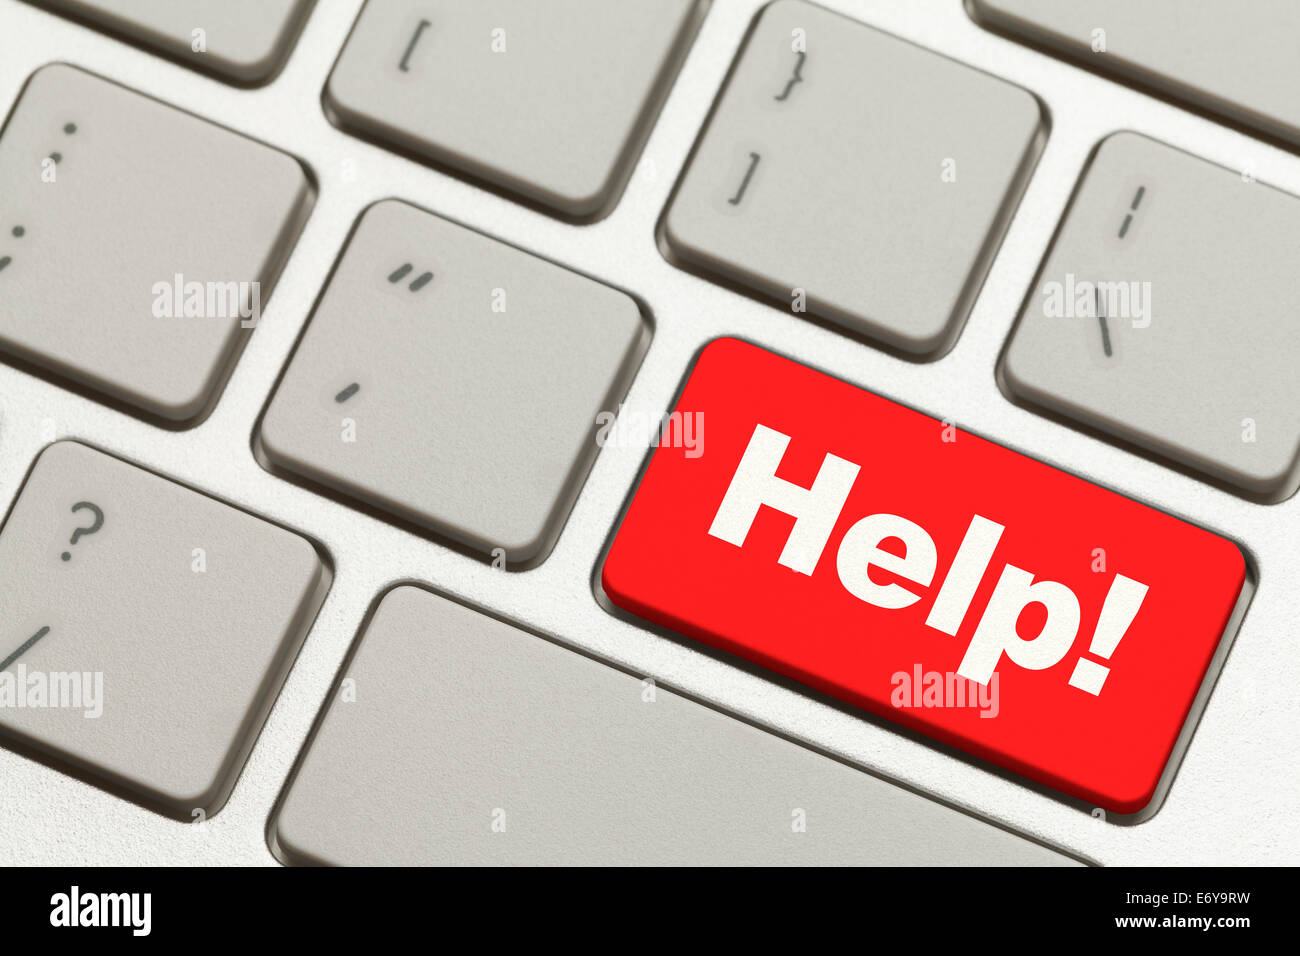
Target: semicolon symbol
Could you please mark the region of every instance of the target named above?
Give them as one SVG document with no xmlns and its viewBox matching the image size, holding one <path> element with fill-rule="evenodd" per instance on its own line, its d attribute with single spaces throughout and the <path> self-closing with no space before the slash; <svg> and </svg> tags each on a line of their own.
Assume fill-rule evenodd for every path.
<svg viewBox="0 0 1300 956">
<path fill-rule="evenodd" d="M 399 69 L 403 72 L 409 72 L 409 60 L 424 30 L 431 26 L 430 21 L 421 18 L 407 46 L 403 56 L 399 64 Z"/>
<path fill-rule="evenodd" d="M 734 206 L 739 204 L 749 184 L 755 170 L 761 158 L 759 153 L 754 152 L 749 153 L 750 160 L 749 165 L 735 195 L 727 200 L 729 204 Z"/>
<path fill-rule="evenodd" d="M 409 288 L 411 292 L 418 292 L 432 281 L 434 277 L 434 273 L 426 271 L 410 283 Z M 409 263 L 405 263 L 388 276 L 388 281 L 393 284 L 398 283 L 414 270 L 414 266 Z"/>
<path fill-rule="evenodd" d="M 796 51 L 796 61 L 792 75 L 782 92 L 774 96 L 774 100 L 779 102 L 784 101 L 789 97 L 795 85 L 803 80 L 801 73 L 807 54 L 803 51 Z"/>
<path fill-rule="evenodd" d="M 0 672 L 4 671 L 20 657 L 41 639 L 48 634 L 50 630 L 50 626 L 45 626 L 41 628 L 0 663 Z"/>
</svg>

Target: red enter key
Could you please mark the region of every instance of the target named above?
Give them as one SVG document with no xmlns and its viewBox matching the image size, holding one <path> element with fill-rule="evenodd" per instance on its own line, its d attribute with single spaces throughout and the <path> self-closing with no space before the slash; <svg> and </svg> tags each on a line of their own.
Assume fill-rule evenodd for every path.
<svg viewBox="0 0 1300 956">
<path fill-rule="evenodd" d="M 1219 536 L 737 339 L 721 339 L 702 351 L 602 567 L 602 587 L 615 605 L 654 623 L 727 651 L 1105 810 L 1126 815 L 1149 807 L 1168 782 L 1166 770 L 1243 590 L 1247 570 L 1239 547 Z"/>
</svg>

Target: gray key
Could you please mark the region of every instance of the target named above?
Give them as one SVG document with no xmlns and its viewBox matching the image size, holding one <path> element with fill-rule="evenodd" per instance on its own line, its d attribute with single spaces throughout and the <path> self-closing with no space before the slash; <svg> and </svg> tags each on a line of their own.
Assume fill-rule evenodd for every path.
<svg viewBox="0 0 1300 956">
<path fill-rule="evenodd" d="M 984 24 L 1080 61 L 1091 68 L 1147 86 L 1234 121 L 1300 145 L 1300 62 L 1295 41 L 1300 32 L 1300 5 L 1293 0 L 1194 0 L 972 0 L 971 9 Z"/>
<path fill-rule="evenodd" d="M 781 0 L 764 7 L 667 212 L 662 234 L 673 256 L 779 300 L 785 307 L 807 312 L 911 354 L 930 357 L 950 347 L 968 313 L 1046 133 L 1037 100 L 1022 89 L 811 4 Z"/>
<path fill-rule="evenodd" d="M 1254 497 L 1275 500 L 1295 491 L 1300 450 L 1300 384 L 1293 363 L 1300 350 L 1300 326 L 1287 306 L 1296 291 L 1296 265 L 1300 260 L 1300 199 L 1137 134 L 1120 132 L 1105 140 L 1089 166 L 1017 326 L 1002 364 L 1004 383 L 1014 395 L 1176 461 Z"/>
<path fill-rule="evenodd" d="M 188 822 L 212 815 L 223 805 L 327 588 L 330 576 L 313 546 L 300 536 L 81 444 L 64 441 L 49 446 L 38 459 L 0 535 L 0 579 L 5 585 L 0 632 L 0 735 L 24 749 L 89 776 L 113 790 Z M 36 686 L 47 688 L 38 703 Z"/>
<path fill-rule="evenodd" d="M 214 404 L 310 206 L 311 189 L 301 164 L 287 155 L 69 66 L 51 65 L 34 73 L 0 137 L 0 349 L 173 424 L 192 424 Z"/>
<path fill-rule="evenodd" d="M 876 778 L 495 619 L 415 587 L 403 586 L 386 593 L 347 665 L 270 825 L 271 846 L 284 862 L 358 865 L 717 864 L 1076 864 L 1064 855 Z"/>
<path fill-rule="evenodd" d="M 197 68 L 239 83 L 256 83 L 270 79 L 284 61 L 296 35 L 311 8 L 311 0 L 33 0 L 39 4 L 102 27 Z"/>
<path fill-rule="evenodd" d="M 513 566 L 535 563 L 548 554 L 597 451 L 598 417 L 613 410 L 625 392 L 650 336 L 636 303 L 628 295 L 398 201 L 384 201 L 366 210 L 266 413 L 260 432 L 260 449 L 270 464 L 352 496 Z"/>
<path fill-rule="evenodd" d="M 696 0 L 550 0 L 542 4 L 505 0 L 422 0 L 403 4 L 375 0 L 366 5 L 328 82 L 324 103 L 342 126 L 479 178 L 574 219 L 605 214 L 617 200 L 706 6 Z"/>
</svg>

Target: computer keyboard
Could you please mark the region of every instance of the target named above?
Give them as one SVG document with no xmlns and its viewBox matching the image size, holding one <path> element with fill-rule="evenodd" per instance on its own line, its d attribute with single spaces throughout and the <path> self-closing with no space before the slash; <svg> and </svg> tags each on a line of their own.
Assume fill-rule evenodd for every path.
<svg viewBox="0 0 1300 956">
<path fill-rule="evenodd" d="M 191 424 L 211 407 L 260 314 L 311 205 L 312 192 L 305 169 L 292 157 L 71 66 L 53 63 L 32 75 L 0 139 L 0 180 L 6 184 L 5 224 L 23 232 L 11 240 L 0 323 L 0 351 L 65 377 L 168 423 Z M 220 223 L 219 229 L 195 228 L 202 222 Z"/>
<path fill-rule="evenodd" d="M 317 549 L 305 538 L 80 443 L 60 440 L 43 450 L 0 532 L 0 573 L 5 578 L 5 632 L 40 637 L 6 660 L 6 671 L 15 675 L 15 697 L 0 709 L 0 724 L 7 740 L 19 742 L 188 823 L 218 813 L 329 585 L 329 571 Z"/>
<path fill-rule="evenodd" d="M 324 90 L 324 104 L 342 126 L 427 160 L 455 168 L 562 215 L 582 220 L 608 211 L 624 185 L 707 4 L 694 0 L 620 0 L 616 3 L 593 3 L 588 0 L 552 0 L 542 3 L 490 0 L 469 4 L 454 0 L 369 4 L 362 10 Z M 454 91 L 454 95 L 431 95 L 431 91 Z"/>
<path fill-rule="evenodd" d="M 669 255 L 775 300 L 778 307 L 823 319 L 916 357 L 935 356 L 955 342 L 1046 136 L 1045 119 L 1036 98 L 1025 90 L 840 15 L 796 0 L 779 0 L 762 9 L 662 218 L 662 238 Z"/>
<path fill-rule="evenodd" d="M 630 296 L 398 201 L 384 201 L 366 210 L 265 414 L 256 438 L 269 464 L 349 494 L 514 568 L 538 563 L 551 548 L 598 449 L 591 439 L 593 423 L 615 411 L 645 350 L 650 330 Z"/>
<path fill-rule="evenodd" d="M 1001 370 L 1011 394 L 1113 437 L 1132 442 L 1227 485 L 1235 492 L 1273 502 L 1293 494 L 1300 479 L 1300 385 L 1287 369 L 1300 347 L 1300 330 L 1284 303 L 1296 287 L 1296 263 L 1300 261 L 1300 199 L 1142 135 L 1124 130 L 1104 140 L 1087 171 L 1008 346 Z"/>
<path fill-rule="evenodd" d="M 1063 55 L 1106 74 L 1137 84 L 1294 145 L 1300 145 L 1300 106 L 1294 94 L 1300 75 L 1294 40 L 1300 28 L 1300 8 L 1287 0 L 1253 0 L 1244 4 L 1223 0 L 1143 0 L 1139 4 L 1122 0 L 969 0 L 972 14 L 989 27 Z"/>
<path fill-rule="evenodd" d="M 232 82 L 253 84 L 268 81 L 283 64 L 304 18 L 313 6 L 312 0 L 186 0 L 182 4 L 169 0 L 38 0 L 41 4 L 140 44 L 143 48 L 175 58 L 193 68 L 210 72 Z"/>
<path fill-rule="evenodd" d="M 286 861 L 340 864 L 646 865 L 735 864 L 758 865 L 888 863 L 924 864 L 1078 865 L 1077 861 L 805 749 L 637 678 L 409 584 L 387 592 L 375 609 L 341 683 L 271 823 L 274 846 Z M 453 781 L 444 800 L 428 799 L 438 781 Z"/>
<path fill-rule="evenodd" d="M 1209 24 L 1238 14 L 1086 2 L 1088 32 L 1059 5 L 950 0 L 422 2 L 0 2 L 0 577 L 1 675 L 56 675 L 82 706 L 0 700 L 0 861 L 8 863 L 1285 863 L 1299 848 L 1294 647 L 1296 438 L 1287 312 L 1300 229 L 1300 167 L 1278 41 L 1290 7 L 1258 0 L 1263 26 L 1221 34 L 1222 59 L 1187 58 L 1163 23 Z M 830 545 L 800 563 L 796 522 L 755 503 L 750 535 L 708 534 L 757 425 L 787 436 L 801 493 L 830 459 L 854 463 L 861 496 L 894 492 L 967 509 L 957 533 L 883 501 L 824 528 Z M 828 575 L 846 602 L 904 591 L 914 602 L 854 624 L 803 598 Z M 1011 562 L 1030 575 L 1001 607 L 1000 653 L 963 665 Z M 731 348 L 743 386 L 691 407 L 696 361 Z M 1061 579 L 986 532 L 1014 506 Z M 905 719 L 878 702 L 936 669 L 940 699 Z M 871 654 L 854 655 L 848 637 L 897 650 L 881 685 L 858 695 Z M 870 446 L 886 406 L 926 430 Z M 906 518 L 935 538 L 929 575 L 924 540 L 902 523 L 848 531 L 872 511 Z M 827 639 L 849 648 L 824 673 L 806 651 Z M 1070 606 L 1060 588 L 1077 594 L 1072 641 L 1046 626 Z M 939 622 L 928 657 L 907 614 Z M 1097 25 L 1115 51 L 1091 53 Z"/>
</svg>

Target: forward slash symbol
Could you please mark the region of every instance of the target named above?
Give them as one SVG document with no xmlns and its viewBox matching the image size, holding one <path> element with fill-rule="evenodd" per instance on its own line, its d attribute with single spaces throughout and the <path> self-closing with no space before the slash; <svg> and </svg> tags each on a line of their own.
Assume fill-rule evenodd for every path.
<svg viewBox="0 0 1300 956">
<path fill-rule="evenodd" d="M 360 385 L 357 383 L 352 383 L 341 391 L 335 396 L 335 401 L 340 404 L 346 402 L 360 390 Z"/>
<path fill-rule="evenodd" d="M 43 627 L 0 663 L 0 672 L 4 671 L 20 657 L 41 639 L 49 633 L 51 627 Z"/>
</svg>

